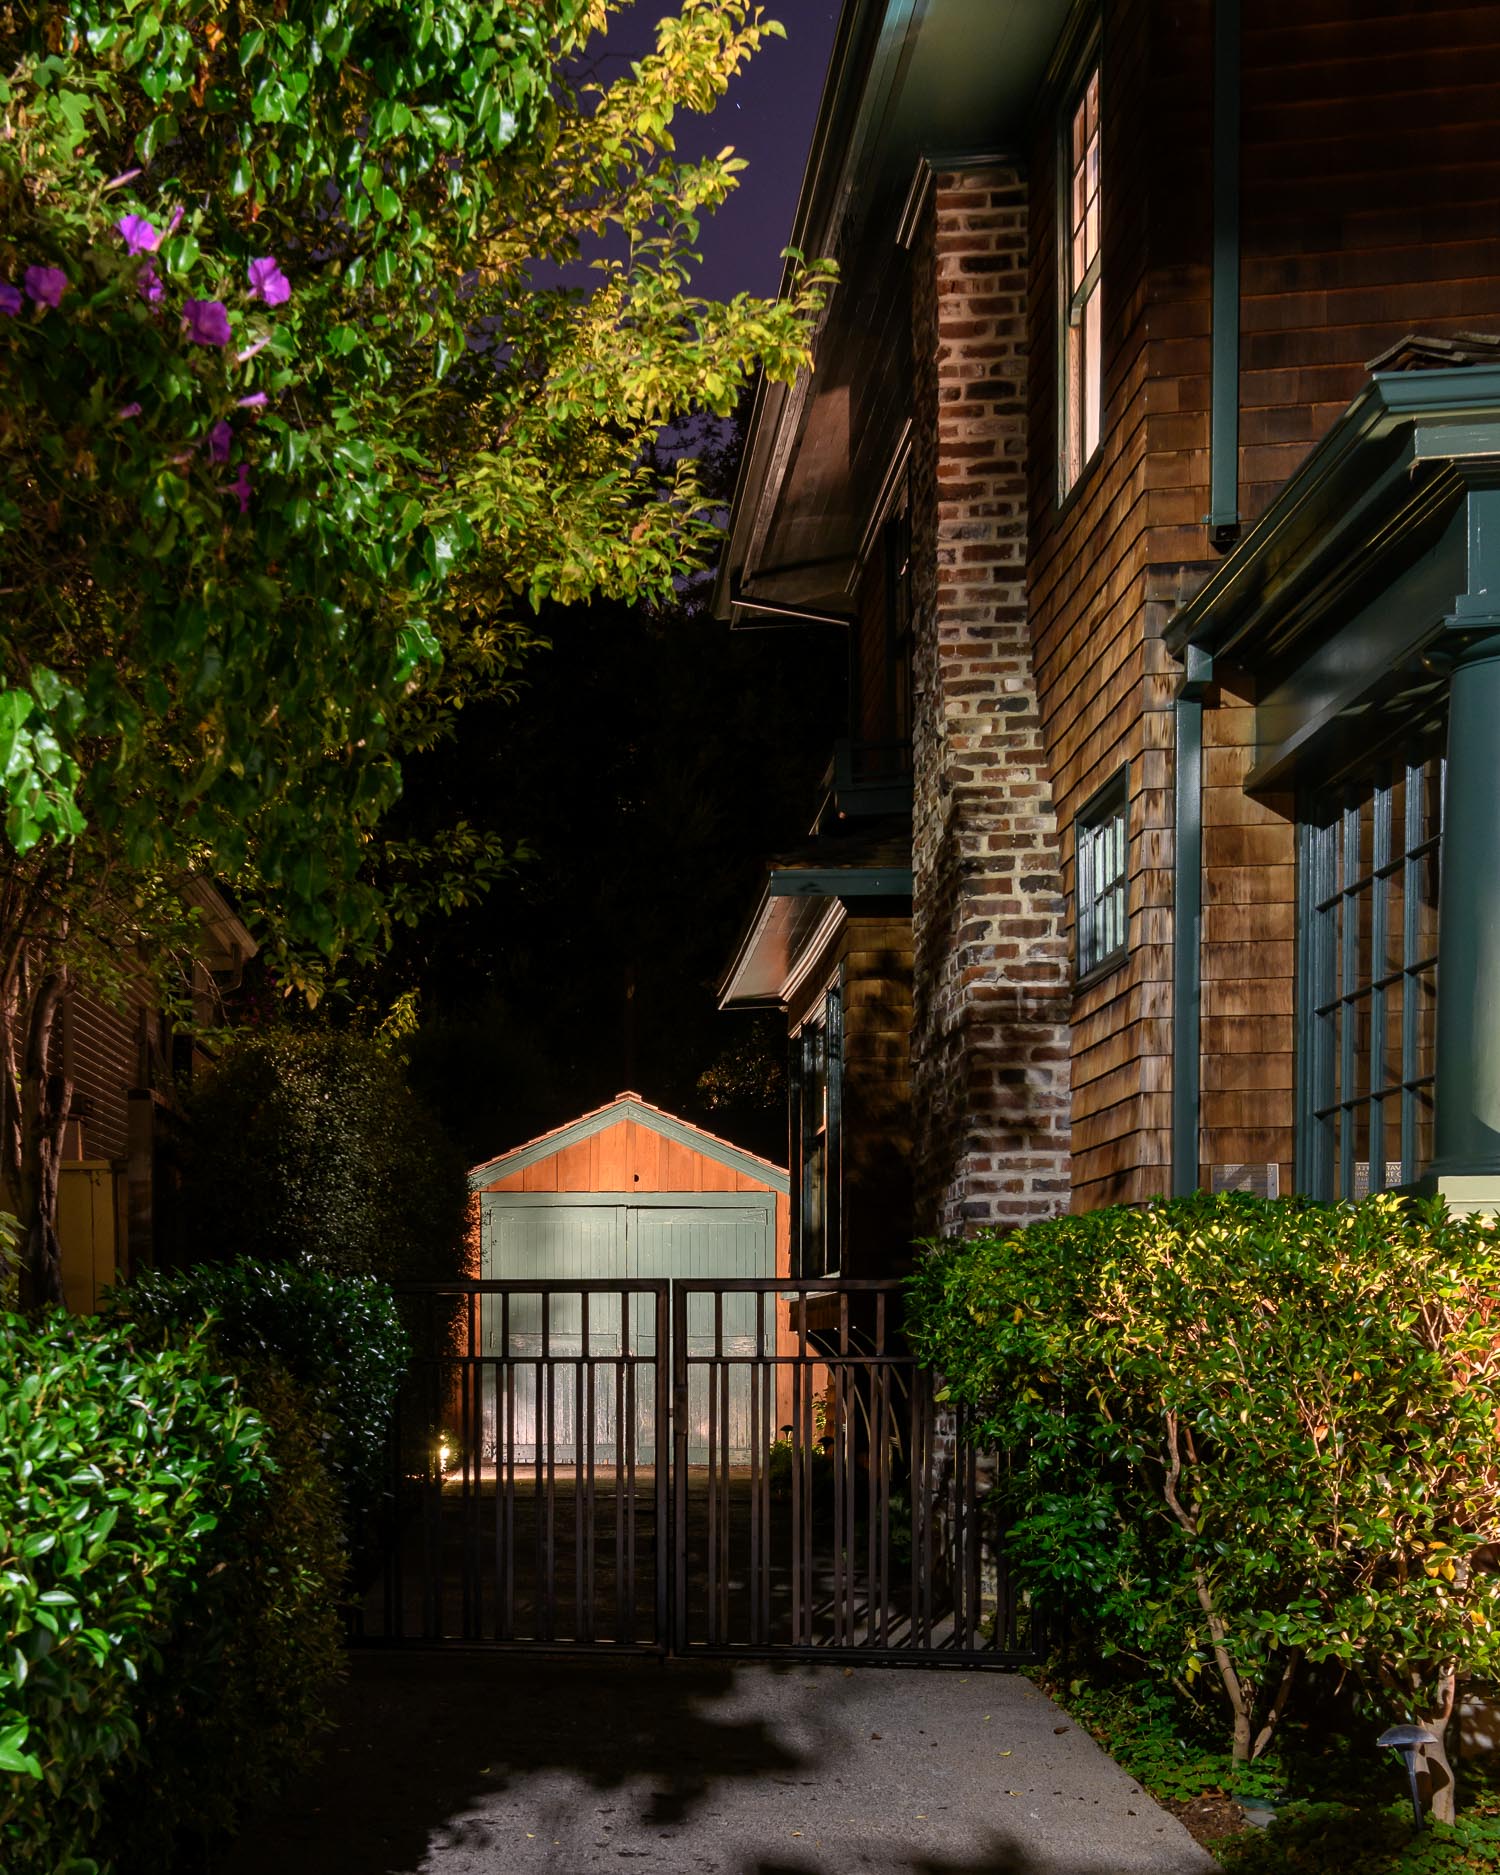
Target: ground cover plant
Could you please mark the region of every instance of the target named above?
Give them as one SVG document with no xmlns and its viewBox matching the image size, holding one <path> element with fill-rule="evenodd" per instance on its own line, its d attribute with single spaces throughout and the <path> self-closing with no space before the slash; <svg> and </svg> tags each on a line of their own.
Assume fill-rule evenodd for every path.
<svg viewBox="0 0 1500 1875">
<path fill-rule="evenodd" d="M 1226 1194 L 1112 1209 L 930 1248 L 912 1277 L 911 1331 L 923 1359 L 941 1370 L 949 1397 L 969 1404 L 1000 1461 L 994 1502 L 1021 1583 L 1086 1615 L 1102 1651 L 1124 1653 L 1157 1683 L 1218 1705 L 1226 1746 L 1241 1765 L 1265 1756 L 1301 1693 L 1332 1675 L 1362 1700 L 1369 1718 L 1407 1716 L 1447 1731 L 1461 1675 L 1495 1670 L 1500 1583 L 1479 1554 L 1500 1530 L 1498 1443 L 1500 1236 L 1492 1224 L 1388 1197 L 1335 1206 Z M 1442 1745 L 1428 1753 L 1435 1813 L 1452 1820 L 1454 1783 Z"/>
</svg>

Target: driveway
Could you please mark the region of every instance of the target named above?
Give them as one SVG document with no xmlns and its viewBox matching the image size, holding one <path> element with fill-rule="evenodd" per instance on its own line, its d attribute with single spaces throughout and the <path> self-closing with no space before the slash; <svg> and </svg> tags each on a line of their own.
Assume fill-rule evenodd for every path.
<svg viewBox="0 0 1500 1875">
<path fill-rule="evenodd" d="M 628 1868 L 685 1875 L 1158 1875 L 1203 1875 L 1216 1865 L 1046 1697 L 1021 1676 L 936 1670 L 382 1654 L 356 1654 L 322 1760 L 216 1864 L 213 1875 L 492 1875 L 534 1870 L 573 1875 Z"/>
</svg>

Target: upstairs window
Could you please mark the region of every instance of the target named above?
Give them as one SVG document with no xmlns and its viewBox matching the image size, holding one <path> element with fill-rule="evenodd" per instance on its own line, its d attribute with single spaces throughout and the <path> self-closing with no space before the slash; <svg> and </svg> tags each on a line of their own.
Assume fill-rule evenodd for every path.
<svg viewBox="0 0 1500 1875">
<path fill-rule="evenodd" d="M 1076 919 L 1077 927 L 1077 976 L 1080 981 L 1098 976 L 1122 961 L 1128 950 L 1128 769 L 1123 769 L 1080 810 L 1075 822 Z"/>
<path fill-rule="evenodd" d="M 1061 493 L 1069 493 L 1098 447 L 1102 436 L 1102 345 L 1100 271 L 1101 178 L 1100 173 L 1100 80 L 1098 63 L 1091 63 L 1070 101 L 1063 118 L 1060 156 L 1064 184 L 1060 206 L 1061 294 Z"/>
</svg>

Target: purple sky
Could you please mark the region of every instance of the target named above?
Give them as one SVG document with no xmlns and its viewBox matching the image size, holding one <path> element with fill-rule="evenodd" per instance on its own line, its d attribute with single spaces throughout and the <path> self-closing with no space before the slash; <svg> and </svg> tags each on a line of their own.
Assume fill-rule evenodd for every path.
<svg viewBox="0 0 1500 1875">
<path fill-rule="evenodd" d="M 729 143 L 749 164 L 737 191 L 717 214 L 705 221 L 701 243 L 703 265 L 696 282 L 699 292 L 724 299 L 741 290 L 773 296 L 781 278 L 780 250 L 788 241 L 839 11 L 838 0 L 771 0 L 766 12 L 786 26 L 787 39 L 767 41 L 713 115 L 678 120 L 678 148 L 684 156 L 710 155 Z M 613 23 L 598 64 L 599 77 L 606 81 L 625 63 L 653 47 L 655 22 L 669 9 L 670 0 L 640 0 Z"/>
</svg>

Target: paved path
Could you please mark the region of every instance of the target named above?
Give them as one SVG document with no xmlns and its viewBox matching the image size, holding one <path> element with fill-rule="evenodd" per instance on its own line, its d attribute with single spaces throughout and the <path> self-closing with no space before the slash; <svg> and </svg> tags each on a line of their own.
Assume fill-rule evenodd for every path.
<svg viewBox="0 0 1500 1875">
<path fill-rule="evenodd" d="M 592 1875 L 638 1869 L 651 1875 L 1206 1875 L 1217 1866 L 1047 1698 L 1021 1676 L 939 1670 L 594 1661 L 358 1654 L 322 1762 L 216 1866 L 212 1875 Z"/>
</svg>

